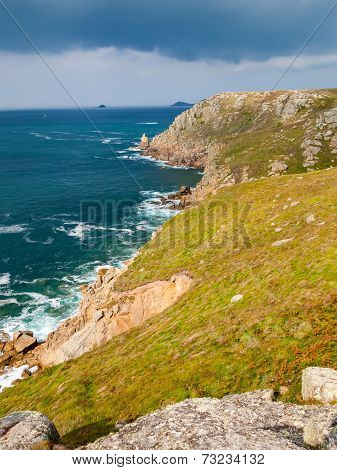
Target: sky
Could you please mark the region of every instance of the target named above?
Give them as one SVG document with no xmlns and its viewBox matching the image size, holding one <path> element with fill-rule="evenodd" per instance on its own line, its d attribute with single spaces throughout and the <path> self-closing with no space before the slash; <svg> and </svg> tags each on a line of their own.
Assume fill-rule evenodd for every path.
<svg viewBox="0 0 337 470">
<path fill-rule="evenodd" d="M 270 90 L 275 86 L 280 89 L 336 87 L 337 69 L 337 4 L 333 10 L 334 0 L 0 0 L 0 109 L 48 107 L 96 106 L 102 103 L 111 106 L 129 106 L 164 105 L 179 100 L 194 102 L 222 91 Z M 301 52 L 289 70 L 283 74 L 300 49 Z"/>
</svg>

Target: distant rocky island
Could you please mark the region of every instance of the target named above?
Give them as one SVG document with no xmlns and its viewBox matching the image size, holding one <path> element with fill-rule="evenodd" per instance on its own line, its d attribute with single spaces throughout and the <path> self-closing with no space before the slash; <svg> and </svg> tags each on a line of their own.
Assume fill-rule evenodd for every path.
<svg viewBox="0 0 337 470">
<path fill-rule="evenodd" d="M 104 109 L 108 107 L 106 106 L 102 104 L 97 107 L 100 109 Z"/>
<path fill-rule="evenodd" d="M 188 103 L 182 101 L 179 101 L 175 102 L 175 103 L 170 106 L 172 107 L 190 107 L 194 106 L 194 104 Z"/>
</svg>

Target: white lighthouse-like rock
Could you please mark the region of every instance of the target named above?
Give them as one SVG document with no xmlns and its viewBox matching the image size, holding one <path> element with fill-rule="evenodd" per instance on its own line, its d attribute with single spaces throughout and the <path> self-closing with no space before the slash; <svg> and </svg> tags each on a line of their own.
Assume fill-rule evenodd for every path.
<svg viewBox="0 0 337 470">
<path fill-rule="evenodd" d="M 145 148 L 149 146 L 149 139 L 146 135 L 145 132 L 141 138 L 140 144 L 140 148 L 144 149 Z"/>
</svg>

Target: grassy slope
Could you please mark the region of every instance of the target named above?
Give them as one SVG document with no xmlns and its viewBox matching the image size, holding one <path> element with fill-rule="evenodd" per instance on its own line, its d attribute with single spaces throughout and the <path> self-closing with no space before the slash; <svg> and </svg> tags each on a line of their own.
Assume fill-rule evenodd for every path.
<svg viewBox="0 0 337 470">
<path fill-rule="evenodd" d="M 224 189 L 194 208 L 190 208 L 165 224 L 164 229 L 156 239 L 146 245 L 138 258 L 119 282 L 119 288 L 126 289 L 185 270 L 193 276 L 195 281 L 193 289 L 168 311 L 76 360 L 46 370 L 37 376 L 26 380 L 0 395 L 0 416 L 14 410 L 35 409 L 46 413 L 55 422 L 67 444 L 72 447 L 92 440 L 111 431 L 116 420 L 130 420 L 164 405 L 190 397 L 211 396 L 220 397 L 228 393 L 285 385 L 290 387 L 289 400 L 299 399 L 300 371 L 308 365 L 336 366 L 337 352 L 337 290 L 336 238 L 337 170 L 261 180 Z M 274 241 L 293 237 L 293 241 L 281 247 L 272 247 Z M 243 294 L 245 299 L 235 304 L 229 302 L 234 294 Z M 316 221 L 309 225 L 306 220 L 312 213 Z M 294 201 L 300 202 L 295 207 L 287 207 Z M 275 228 L 283 228 L 279 234 Z"/>
<path fill-rule="evenodd" d="M 315 128 L 316 118 L 324 111 L 333 108 L 337 105 L 337 89 L 320 90 L 324 97 L 316 100 L 309 112 L 305 108 L 299 110 L 295 116 L 284 123 L 273 112 L 267 113 L 259 121 L 258 117 L 260 106 L 259 101 L 247 100 L 246 106 L 240 113 L 235 124 L 234 132 L 229 128 L 226 133 L 223 129 L 215 138 L 220 141 L 224 140 L 228 144 L 218 157 L 217 162 L 220 167 L 227 161 L 234 171 L 242 165 L 248 165 L 251 170 L 251 174 L 257 177 L 268 174 L 271 161 L 280 160 L 285 160 L 289 166 L 288 173 L 294 173 L 303 172 L 303 150 L 300 146 L 304 139 L 305 128 L 309 125 Z M 319 161 L 314 168 L 319 169 L 327 167 L 331 161 L 331 155 L 328 142 L 326 142 L 319 156 Z M 283 92 L 274 92 L 279 94 Z"/>
</svg>

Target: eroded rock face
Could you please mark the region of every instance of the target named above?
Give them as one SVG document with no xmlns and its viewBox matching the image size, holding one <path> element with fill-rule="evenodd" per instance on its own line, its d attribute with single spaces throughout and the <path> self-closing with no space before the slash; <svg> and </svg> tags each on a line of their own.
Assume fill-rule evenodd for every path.
<svg viewBox="0 0 337 470">
<path fill-rule="evenodd" d="M 58 431 L 54 425 L 46 416 L 41 413 L 28 411 L 21 412 L 17 412 L 0 419 L 0 450 L 20 450 L 43 449 L 50 449 L 59 442 L 60 438 Z"/>
<path fill-rule="evenodd" d="M 235 450 L 258 449 L 262 450 L 275 449 L 305 449 L 310 448 L 337 449 L 336 431 L 337 407 L 307 406 L 299 406 L 273 401 L 273 391 L 267 390 L 228 396 L 222 399 L 211 399 L 207 398 L 187 400 L 138 419 L 133 423 L 125 425 L 118 433 L 111 434 L 87 446 L 86 449 L 182 449 L 228 449 Z"/>
<path fill-rule="evenodd" d="M 296 115 L 301 109 L 308 110 L 314 104 L 316 100 L 322 97 L 322 95 L 316 91 L 312 90 L 301 90 L 299 91 L 282 93 L 276 100 L 276 112 L 281 118 L 284 122 Z"/>
<path fill-rule="evenodd" d="M 326 404 L 333 403 L 337 403 L 337 371 L 328 368 L 314 367 L 309 367 L 304 370 L 302 374 L 302 397 L 304 401 L 317 401 Z"/>
<path fill-rule="evenodd" d="M 271 164 L 271 169 L 269 175 L 270 176 L 278 176 L 282 174 L 284 172 L 288 170 L 288 166 L 286 163 L 278 161 L 275 162 Z"/>
<path fill-rule="evenodd" d="M 29 368 L 37 365 L 38 362 L 34 351 L 38 344 L 37 339 L 33 336 L 33 332 L 29 331 L 18 331 L 14 332 L 12 341 L 8 334 L 0 330 L 0 374 L 7 367 L 19 367 L 25 365 Z"/>
<path fill-rule="evenodd" d="M 172 125 L 164 132 L 158 135 L 151 141 L 147 143 L 144 154 L 163 160 L 172 165 L 189 166 L 204 169 L 204 175 L 194 195 L 195 201 L 221 187 L 249 181 L 266 176 L 278 176 L 302 166 L 303 171 L 310 171 L 320 164 L 324 167 L 328 165 L 329 159 L 334 164 L 334 154 L 337 154 L 337 141 L 333 135 L 337 126 L 337 108 L 333 107 L 334 102 L 325 101 L 332 97 L 327 90 L 290 90 L 286 91 L 239 93 L 221 93 L 198 103 L 177 117 Z M 250 143 L 249 135 L 255 132 L 257 140 L 261 139 L 265 153 L 271 152 L 269 163 L 265 161 L 258 167 L 253 163 L 256 158 L 256 148 L 242 145 L 243 140 L 239 141 L 238 148 L 233 154 L 233 142 L 245 133 Z M 287 153 L 278 156 L 274 154 L 278 146 Z M 293 136 L 289 133 L 290 129 L 297 129 Z M 329 144 L 325 146 L 325 140 L 331 140 Z"/>
<path fill-rule="evenodd" d="M 174 276 L 168 281 L 156 281 L 126 292 L 119 292 L 115 290 L 114 285 L 116 280 L 121 273 L 115 267 L 98 274 L 97 280 L 94 284 L 83 289 L 83 297 L 78 315 L 63 322 L 58 329 L 50 334 L 45 342 L 35 350 L 42 367 L 51 366 L 78 357 L 91 349 L 95 346 L 103 344 L 113 337 L 142 324 L 150 318 L 163 312 L 174 304 L 191 287 L 192 279 L 187 275 L 183 273 Z"/>
<path fill-rule="evenodd" d="M 333 108 L 333 109 L 323 112 L 317 119 L 317 127 L 324 128 L 327 126 L 332 125 L 333 127 L 337 127 L 337 108 Z"/>
<path fill-rule="evenodd" d="M 140 149 L 141 149 L 145 150 L 149 145 L 149 139 L 144 133 L 142 137 L 141 136 L 140 146 L 139 144 Z"/>
<path fill-rule="evenodd" d="M 37 345 L 37 339 L 32 336 L 26 334 L 22 334 L 14 343 L 15 349 L 16 350 L 18 354 L 27 352 L 32 349 Z"/>
<path fill-rule="evenodd" d="M 233 137 L 242 129 L 242 120 L 246 118 L 245 111 L 245 106 L 249 100 L 250 106 L 254 110 L 253 115 L 248 117 L 252 119 L 252 127 L 257 129 L 273 116 L 278 117 L 285 123 L 293 118 L 302 109 L 310 111 L 311 106 L 323 96 L 315 90 L 301 90 L 297 91 L 246 93 L 221 93 L 198 103 L 177 117 L 169 129 L 155 137 L 152 141 L 147 144 L 145 153 L 166 161 L 170 164 L 177 165 L 187 165 L 198 168 L 205 168 L 212 158 L 214 139 L 208 139 L 212 133 L 219 133 L 223 130 L 223 142 L 219 144 L 223 149 L 226 145 L 226 136 Z"/>
</svg>

